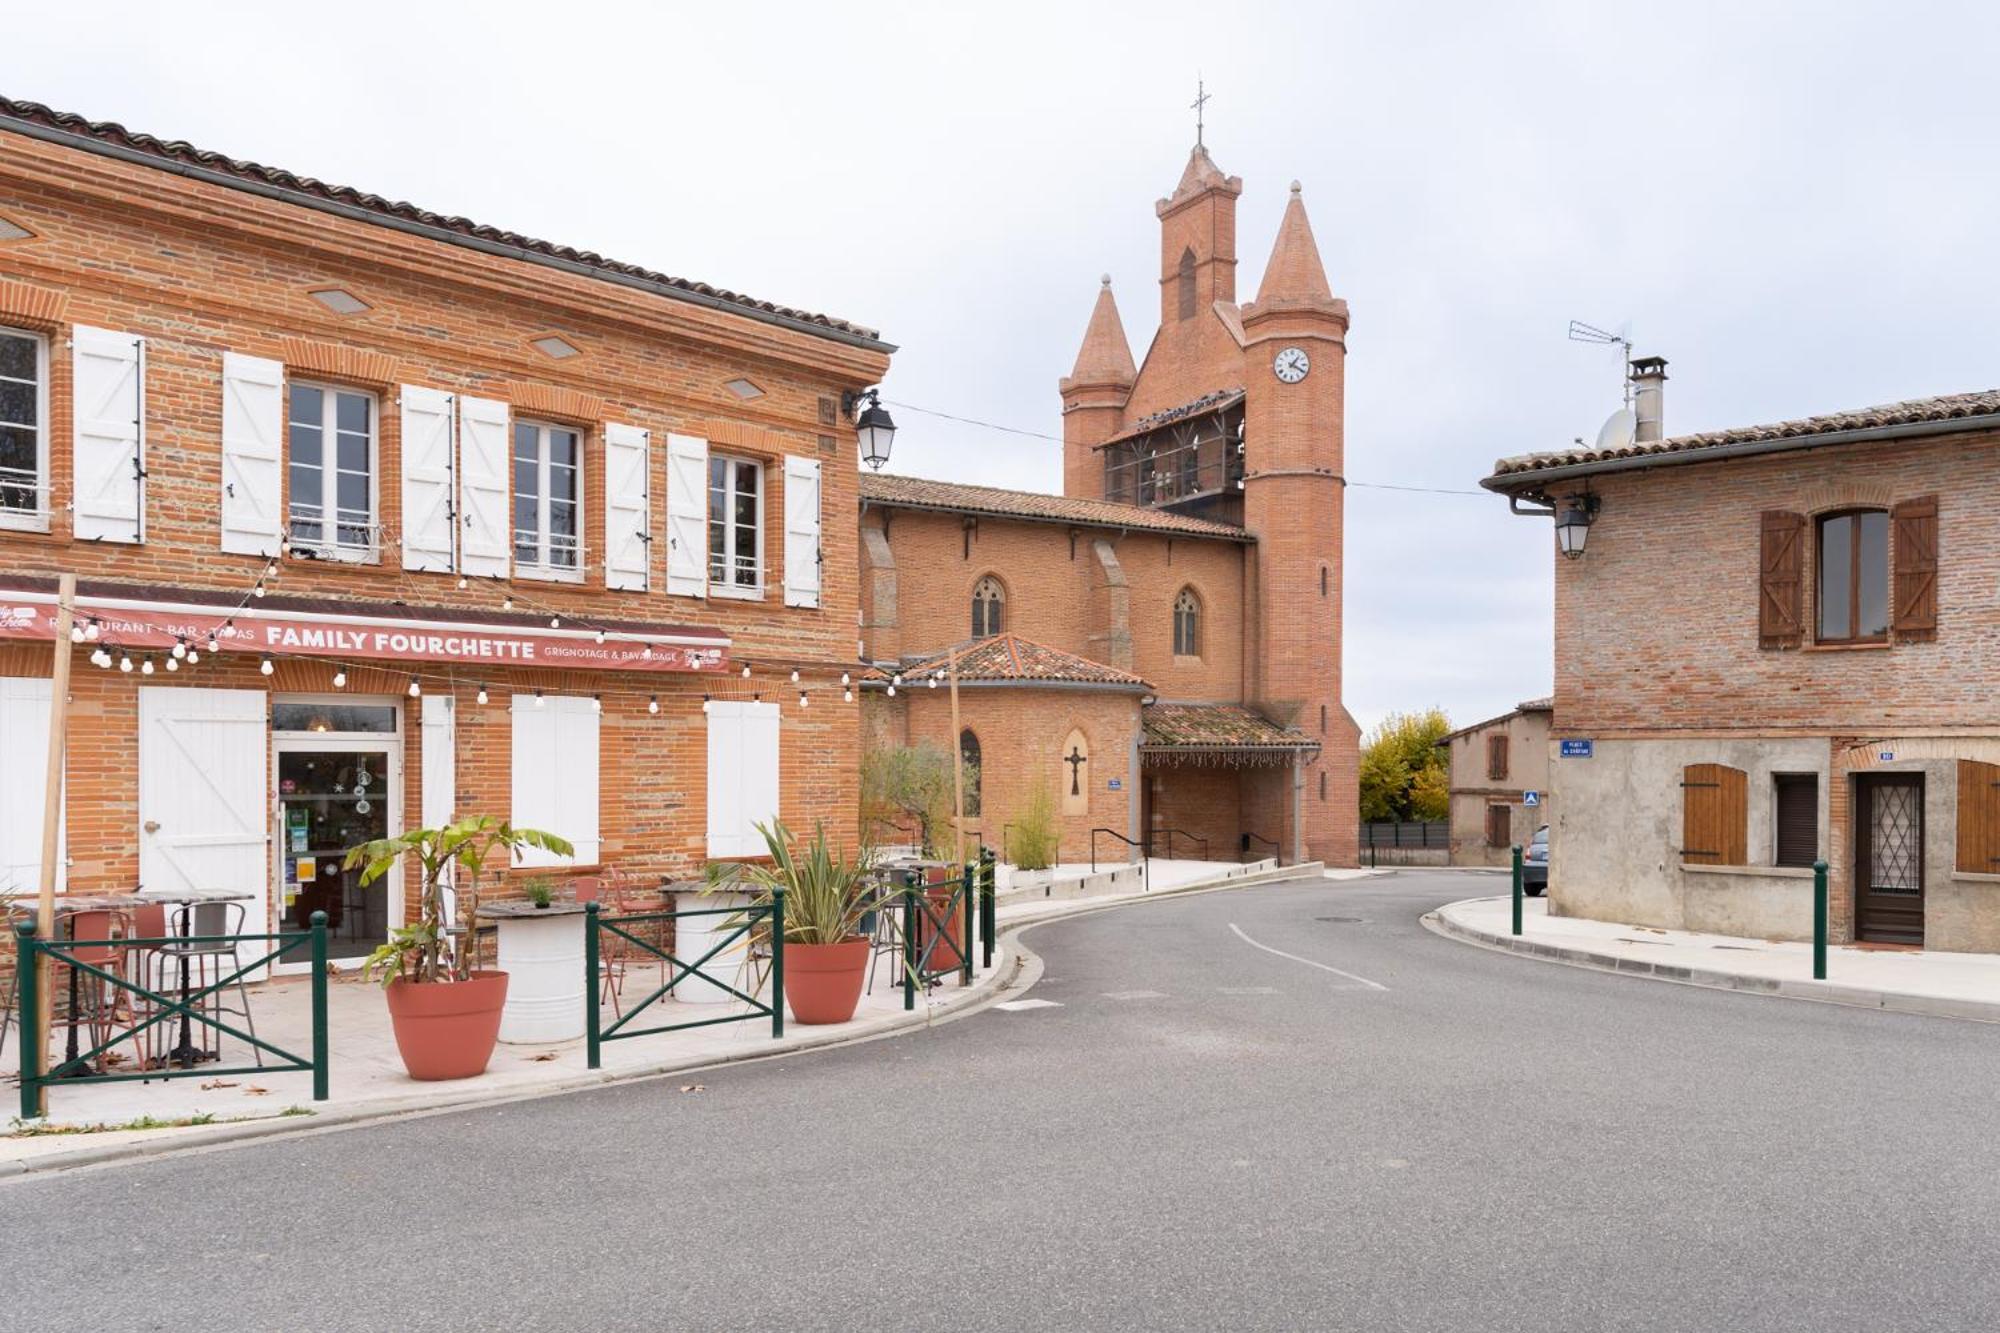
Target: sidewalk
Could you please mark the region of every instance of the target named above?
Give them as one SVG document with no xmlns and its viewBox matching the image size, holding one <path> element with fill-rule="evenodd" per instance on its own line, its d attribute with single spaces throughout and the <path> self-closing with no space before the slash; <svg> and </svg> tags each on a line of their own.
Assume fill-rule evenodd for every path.
<svg viewBox="0 0 2000 1333">
<path fill-rule="evenodd" d="M 30 1134 L 0 1130 L 0 1178 L 271 1134 L 534 1097 L 879 1037 L 964 1016 L 1033 982 L 1008 932 L 1023 925 L 1137 901 L 1319 873 L 1317 864 L 1245 876 L 1236 864 L 1216 863 L 1217 874 L 1165 890 L 1000 905 L 993 968 L 979 971 L 971 988 L 945 980 L 906 1013 L 888 959 L 880 963 L 874 988 L 850 1023 L 807 1027 L 787 1019 L 785 1038 L 772 1040 L 767 1018 L 606 1043 L 599 1071 L 588 1071 L 583 1041 L 536 1045 L 500 1044 L 482 1077 L 443 1083 L 419 1083 L 406 1076 L 395 1049 L 382 992 L 350 972 L 329 986 L 331 1099 L 312 1103 L 310 1074 L 293 1072 L 54 1087 L 49 1091 L 51 1115 Z M 309 987 L 303 978 L 288 978 L 253 989 L 259 1036 L 286 1050 L 310 1050 Z M 735 1008 L 663 1001 L 648 1013 L 648 1022 L 721 1015 Z M 633 1003 L 650 992 L 653 969 L 637 967 L 627 981 L 626 1000 Z M 144 1116 L 156 1122 L 205 1118 L 209 1123 L 117 1129 Z M 249 1060 L 242 1044 L 225 1038 L 224 1061 L 231 1066 Z M 0 1077 L 10 1121 L 18 1095 L 17 1079 Z M 20 1057 L 11 1035 L 3 1059 L 10 1067 Z M 678 1012 L 653 1019 L 662 1007 Z M 89 1132 L 50 1133 L 65 1127 Z"/>
<path fill-rule="evenodd" d="M 1828 949 L 1827 981 L 1813 981 L 1810 943 L 1777 942 L 1549 916 L 1546 899 L 1525 899 L 1522 936 L 1511 935 L 1511 899 L 1506 895 L 1454 902 L 1426 916 L 1425 925 L 1459 940 L 1564 963 L 1689 984 L 1936 1016 L 2000 1022 L 2000 955 L 1952 953 L 1833 946 Z"/>
</svg>

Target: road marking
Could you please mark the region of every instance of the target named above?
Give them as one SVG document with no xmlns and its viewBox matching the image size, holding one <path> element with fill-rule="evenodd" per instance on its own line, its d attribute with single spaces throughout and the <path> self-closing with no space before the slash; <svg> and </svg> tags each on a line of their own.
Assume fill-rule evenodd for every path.
<svg viewBox="0 0 2000 1333">
<path fill-rule="evenodd" d="M 1165 993 L 1152 990 L 1131 990 L 1115 992 L 1103 992 L 1103 997 L 1115 1000 L 1133 1000 L 1167 998 Z"/>
<path fill-rule="evenodd" d="M 997 1003 L 993 1007 L 997 1009 L 1013 1012 L 1051 1007 L 1062 1007 L 1060 1002 L 1037 998 L 1019 1000 Z"/>
<path fill-rule="evenodd" d="M 1229 924 L 1230 930 L 1246 943 L 1265 952 L 1329 972 L 1357 983 L 1365 988 L 1387 992 L 1387 987 L 1379 983 L 1314 960 L 1308 959 L 1267 946 L 1251 938 L 1233 922 Z"/>
<path fill-rule="evenodd" d="M 1218 987 L 1218 993 L 1225 995 L 1239 996 L 1258 995 L 1275 995 L 1279 993 L 1276 987 Z"/>
</svg>

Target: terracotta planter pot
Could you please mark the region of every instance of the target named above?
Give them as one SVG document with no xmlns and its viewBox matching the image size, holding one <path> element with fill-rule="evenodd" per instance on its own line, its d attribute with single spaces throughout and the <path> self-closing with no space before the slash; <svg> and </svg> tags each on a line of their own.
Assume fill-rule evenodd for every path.
<svg viewBox="0 0 2000 1333">
<path fill-rule="evenodd" d="M 398 1050 L 411 1078 L 427 1082 L 474 1077 L 485 1071 L 496 1043 L 509 981 L 507 972 L 483 971 L 462 982 L 419 984 L 398 978 L 387 987 L 387 1002 Z"/>
<path fill-rule="evenodd" d="M 804 1025 L 841 1023 L 853 1018 L 862 992 L 869 953 L 869 940 L 862 935 L 836 944 L 786 944 L 784 950 L 784 987 L 786 1000 L 796 1022 Z"/>
</svg>

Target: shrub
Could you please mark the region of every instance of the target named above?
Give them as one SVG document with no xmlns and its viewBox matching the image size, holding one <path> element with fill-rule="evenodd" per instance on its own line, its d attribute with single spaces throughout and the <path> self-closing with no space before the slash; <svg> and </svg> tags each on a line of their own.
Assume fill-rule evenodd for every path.
<svg viewBox="0 0 2000 1333">
<path fill-rule="evenodd" d="M 1025 803 L 1008 831 L 1006 853 L 1012 864 L 1023 870 L 1043 870 L 1055 865 L 1059 852 L 1061 831 L 1054 785 L 1045 778 L 1031 783 Z"/>
</svg>

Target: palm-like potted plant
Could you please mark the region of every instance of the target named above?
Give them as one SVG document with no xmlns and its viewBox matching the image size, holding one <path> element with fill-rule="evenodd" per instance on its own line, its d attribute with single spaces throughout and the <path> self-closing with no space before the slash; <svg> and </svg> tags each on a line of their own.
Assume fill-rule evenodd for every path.
<svg viewBox="0 0 2000 1333">
<path fill-rule="evenodd" d="M 478 970 L 474 916 L 480 875 L 495 852 L 504 852 L 508 860 L 525 847 L 571 856 L 572 844 L 555 834 L 517 827 L 491 816 L 475 816 L 436 828 L 418 829 L 351 847 L 343 860 L 346 868 L 362 867 L 361 884 L 366 887 L 388 873 L 407 854 L 416 857 L 422 872 L 417 920 L 396 930 L 366 959 L 363 970 L 383 983 L 399 1052 L 411 1077 L 421 1080 L 469 1078 L 485 1071 L 497 1039 L 508 979 L 505 972 Z M 456 865 L 463 930 L 458 948 L 451 947 L 445 878 Z"/>
<path fill-rule="evenodd" d="M 752 908 L 769 906 L 777 890 L 784 890 L 785 997 L 796 1020 L 802 1024 L 840 1023 L 851 1019 L 858 1005 L 868 960 L 869 940 L 861 928 L 863 918 L 883 905 L 893 892 L 877 884 L 871 869 L 874 856 L 865 846 L 850 858 L 829 843 L 823 824 L 817 826 L 813 841 L 800 847 L 782 820 L 756 826 L 770 853 L 770 864 L 713 863 L 706 868 L 709 890 L 749 893 Z"/>
</svg>

